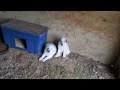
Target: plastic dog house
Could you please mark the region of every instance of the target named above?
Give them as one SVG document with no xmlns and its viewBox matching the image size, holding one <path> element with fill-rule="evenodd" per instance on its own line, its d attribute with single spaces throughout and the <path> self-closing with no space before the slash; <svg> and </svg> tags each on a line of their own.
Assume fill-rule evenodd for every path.
<svg viewBox="0 0 120 90">
<path fill-rule="evenodd" d="M 48 30 L 48 27 L 40 25 L 34 24 L 35 23 L 30 23 L 25 21 L 17 20 L 10 20 L 10 21 L 1 25 L 3 37 L 6 44 L 8 44 L 8 46 L 14 48 L 26 51 L 37 54 L 40 54 L 43 47 L 46 42 Z M 17 41 L 21 41 L 24 46 L 25 47 L 21 47 L 17 46 L 16 40 Z"/>
</svg>

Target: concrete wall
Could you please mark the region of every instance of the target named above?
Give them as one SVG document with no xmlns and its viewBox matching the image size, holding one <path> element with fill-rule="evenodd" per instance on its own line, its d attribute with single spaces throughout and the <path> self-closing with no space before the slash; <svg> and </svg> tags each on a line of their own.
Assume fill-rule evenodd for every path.
<svg viewBox="0 0 120 90">
<path fill-rule="evenodd" d="M 68 40 L 71 50 L 71 51 L 79 54 L 88 56 L 88 58 L 92 58 L 103 63 L 107 64 L 111 64 L 115 61 L 114 60 L 118 53 L 119 44 L 120 26 L 120 12 L 108 11 L 0 11 L 0 18 L 14 18 L 31 22 L 39 24 L 48 26 L 50 28 L 49 30 L 48 37 L 48 41 L 52 41 L 56 40 L 56 38 L 63 36 L 65 36 Z"/>
</svg>

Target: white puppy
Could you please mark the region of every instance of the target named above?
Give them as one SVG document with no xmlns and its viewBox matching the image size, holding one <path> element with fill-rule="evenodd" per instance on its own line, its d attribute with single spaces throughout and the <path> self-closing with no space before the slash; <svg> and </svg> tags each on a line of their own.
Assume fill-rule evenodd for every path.
<svg viewBox="0 0 120 90">
<path fill-rule="evenodd" d="M 70 54 L 70 51 L 66 38 L 63 37 L 59 39 L 61 40 L 58 42 L 58 50 L 55 56 L 55 57 L 59 57 L 59 56 L 63 55 L 63 59 L 64 58 L 69 54 Z"/>
<path fill-rule="evenodd" d="M 56 46 L 52 43 L 48 43 L 45 45 L 45 49 L 43 54 L 39 59 L 39 61 L 45 62 L 47 60 L 52 58 L 55 54 L 57 50 Z"/>
</svg>

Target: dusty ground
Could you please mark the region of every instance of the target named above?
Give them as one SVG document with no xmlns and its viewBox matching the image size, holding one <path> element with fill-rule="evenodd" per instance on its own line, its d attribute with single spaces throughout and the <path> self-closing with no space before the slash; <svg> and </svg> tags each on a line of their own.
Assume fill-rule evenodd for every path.
<svg viewBox="0 0 120 90">
<path fill-rule="evenodd" d="M 91 59 L 89 59 L 85 56 L 81 56 L 81 55 L 75 53 L 71 53 L 66 59 L 62 59 L 62 57 L 56 58 L 54 58 L 50 60 L 45 63 L 42 63 L 38 61 L 39 56 L 34 54 L 25 52 L 26 51 L 21 51 L 14 49 L 11 48 L 9 52 L 7 54 L 1 55 L 0 56 L 0 79 L 114 79 L 114 77 L 110 70 L 110 67 L 107 66 Z"/>
</svg>

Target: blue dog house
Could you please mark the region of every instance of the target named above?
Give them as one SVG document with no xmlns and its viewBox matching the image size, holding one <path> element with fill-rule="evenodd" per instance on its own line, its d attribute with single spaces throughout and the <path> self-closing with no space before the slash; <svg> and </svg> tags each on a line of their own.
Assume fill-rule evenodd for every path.
<svg viewBox="0 0 120 90">
<path fill-rule="evenodd" d="M 9 47 L 15 48 L 26 51 L 36 54 L 40 54 L 44 45 L 45 45 L 47 39 L 48 27 L 40 25 L 34 24 L 35 23 L 30 23 L 25 21 L 17 20 L 12 20 L 8 22 L 1 25 L 3 37 L 6 44 L 8 44 Z"/>
</svg>

